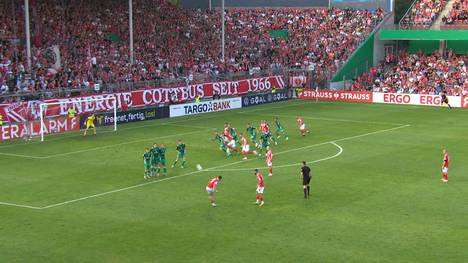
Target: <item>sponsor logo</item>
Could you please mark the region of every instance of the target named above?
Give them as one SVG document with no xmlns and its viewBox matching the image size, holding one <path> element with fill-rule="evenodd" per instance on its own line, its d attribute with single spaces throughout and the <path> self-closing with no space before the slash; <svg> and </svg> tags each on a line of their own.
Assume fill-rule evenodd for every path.
<svg viewBox="0 0 468 263">
<path fill-rule="evenodd" d="M 260 94 L 258 95 L 252 95 L 244 96 L 242 101 L 243 103 L 242 107 L 247 107 L 251 106 L 258 105 L 280 101 L 287 100 L 291 99 L 292 96 L 290 91 L 279 91 L 275 93 Z"/>
<path fill-rule="evenodd" d="M 222 111 L 232 109 L 241 108 L 242 104 L 242 99 L 238 97 L 237 98 L 227 99 L 214 101 L 195 103 L 184 104 L 178 105 L 171 105 L 169 108 L 170 113 L 170 117 L 174 117 L 181 116 L 198 114 L 210 112 Z"/>
<path fill-rule="evenodd" d="M 230 101 L 221 101 L 217 102 L 210 102 L 201 104 L 189 105 L 183 106 L 185 113 L 185 115 L 188 115 L 202 113 L 230 109 L 231 105 Z"/>
<path fill-rule="evenodd" d="M 463 97 L 462 100 L 462 107 L 464 108 L 468 108 L 468 97 Z"/>
<path fill-rule="evenodd" d="M 176 95 L 179 102 L 195 99 L 198 95 L 202 98 L 210 98 L 216 93 L 222 96 L 239 96 L 250 93 L 260 93 L 269 91 L 274 87 L 280 90 L 286 86 L 281 76 L 271 76 L 269 77 L 248 79 L 198 84 L 172 88 L 148 88 L 129 92 L 113 93 L 100 95 L 69 98 L 53 99 L 42 101 L 14 103 L 8 104 L 0 104 L 0 113 L 5 117 L 4 121 L 13 122 L 20 122 L 39 118 L 39 104 L 45 102 L 50 103 L 45 111 L 45 117 L 55 117 L 66 114 L 69 107 L 74 107 L 77 114 L 102 112 L 114 110 L 114 100 L 109 98 L 116 97 L 117 109 L 128 108 L 140 108 L 159 105 L 170 102 L 170 98 Z"/>
<path fill-rule="evenodd" d="M 0 141 L 22 138 L 25 136 L 40 136 L 40 132 L 41 126 L 39 121 L 35 121 L 33 122 L 17 123 L 13 124 L 0 126 Z M 43 128 L 44 134 L 58 133 L 62 133 L 68 131 L 79 130 L 78 118 L 72 118 L 60 117 L 58 118 L 45 120 Z"/>
<path fill-rule="evenodd" d="M 383 98 L 383 102 L 386 103 L 407 104 L 409 104 L 411 101 L 411 96 L 406 94 L 384 94 Z"/>
<path fill-rule="evenodd" d="M 345 91 L 325 90 L 321 90 L 315 91 L 317 90 L 306 89 L 308 90 L 304 90 L 300 96 L 301 99 L 307 99 L 330 100 L 342 101 L 359 102 L 364 102 L 371 103 L 373 94 L 370 92 L 355 92 Z"/>
<path fill-rule="evenodd" d="M 373 102 L 376 103 L 402 104 L 405 105 L 415 105 L 438 106 L 443 106 L 442 98 L 438 95 L 414 94 L 408 94 L 386 93 L 373 93 Z M 448 100 L 452 107 L 463 107 L 464 98 L 457 96 L 447 96 Z"/>
<path fill-rule="evenodd" d="M 132 110 L 124 112 L 117 112 L 116 120 L 118 124 L 123 123 L 129 123 L 161 118 L 168 117 L 164 112 L 167 112 L 167 107 L 155 107 L 151 108 L 141 109 Z M 98 126 L 114 125 L 114 114 L 109 112 L 110 113 L 97 114 L 95 124 Z M 83 116 L 82 121 L 84 126 L 84 121 L 87 116 Z"/>
</svg>

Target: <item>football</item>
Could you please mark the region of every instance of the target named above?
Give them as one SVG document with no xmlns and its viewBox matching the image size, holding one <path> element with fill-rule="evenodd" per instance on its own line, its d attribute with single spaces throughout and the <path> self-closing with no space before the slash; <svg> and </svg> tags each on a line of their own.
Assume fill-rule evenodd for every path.
<svg viewBox="0 0 468 263">
<path fill-rule="evenodd" d="M 201 171 L 203 169 L 201 165 L 199 164 L 197 164 L 196 167 L 198 171 Z"/>
</svg>

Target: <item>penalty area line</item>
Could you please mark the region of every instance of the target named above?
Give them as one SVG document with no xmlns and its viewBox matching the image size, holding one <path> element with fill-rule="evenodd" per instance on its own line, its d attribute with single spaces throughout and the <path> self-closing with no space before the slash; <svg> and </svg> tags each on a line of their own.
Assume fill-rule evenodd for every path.
<svg viewBox="0 0 468 263">
<path fill-rule="evenodd" d="M 175 179 L 187 176 L 204 172 L 209 172 L 221 168 L 247 162 L 256 159 L 251 159 L 247 160 L 242 160 L 229 163 L 222 165 L 216 166 L 206 169 L 198 171 L 194 171 L 190 172 L 177 176 L 170 177 L 148 182 L 142 183 L 135 185 L 127 187 L 105 192 L 83 197 L 58 203 L 45 206 L 41 207 L 37 207 L 25 205 L 21 205 L 8 203 L 0 203 L 0 205 L 6 205 L 20 207 L 24 208 L 37 209 L 42 210 L 65 205 L 89 199 L 103 196 L 124 191 L 141 187 L 148 185 Z M 405 125 L 401 126 L 388 129 L 380 130 L 363 134 L 347 137 L 330 141 L 307 146 L 288 150 L 277 153 L 276 155 L 300 150 L 314 147 L 325 144 L 332 143 L 338 146 L 336 142 L 354 139 L 366 136 L 372 135 L 409 127 L 411 125 Z"/>
<path fill-rule="evenodd" d="M 37 159 L 48 159 L 58 157 L 66 156 L 76 154 L 89 152 L 99 150 L 111 148 L 118 146 L 126 145 L 131 144 L 149 141 L 180 136 L 188 135 L 203 132 L 205 132 L 212 129 L 203 129 L 205 130 L 200 130 L 178 134 L 174 134 L 163 136 L 158 137 L 141 139 L 137 140 L 123 142 L 114 144 L 110 144 L 102 146 L 94 147 L 86 149 L 68 152 L 43 156 L 33 156 L 16 154 L 8 153 L 4 153 L 0 152 L 0 155 L 7 156 L 26 158 Z"/>
<path fill-rule="evenodd" d="M 135 185 L 114 190 L 96 194 L 79 198 L 58 203 L 49 205 L 34 209 L 47 209 L 51 208 L 65 205 L 89 199 L 107 195 L 120 192 L 137 188 L 152 184 L 154 184 L 175 179 L 191 175 L 208 171 L 215 169 L 221 168 L 243 162 L 244 161 L 238 161 L 226 164 L 213 167 L 207 169 L 194 171 L 190 172 L 177 176 L 170 177 L 159 179 L 153 181 L 142 183 Z M 31 208 L 33 207 L 28 207 Z"/>
<path fill-rule="evenodd" d="M 32 206 L 29 205 L 17 204 L 5 202 L 0 202 L 0 205 L 7 206 L 17 207 L 33 209 L 38 210 L 40 210 L 44 208 Z"/>
<path fill-rule="evenodd" d="M 338 152 L 334 155 L 319 159 L 311 161 L 307 161 L 308 164 L 311 164 L 329 160 L 333 159 L 341 155 L 344 151 L 342 147 L 334 142 L 328 142 L 338 148 Z M 253 167 L 249 168 L 243 168 L 223 169 L 212 169 L 208 171 L 210 172 L 220 172 L 241 171 L 247 171 L 257 169 L 259 169 L 259 167 Z M 297 166 L 301 164 L 302 163 L 296 163 L 292 164 L 290 164 L 274 166 L 272 167 L 276 169 L 283 168 Z"/>
</svg>

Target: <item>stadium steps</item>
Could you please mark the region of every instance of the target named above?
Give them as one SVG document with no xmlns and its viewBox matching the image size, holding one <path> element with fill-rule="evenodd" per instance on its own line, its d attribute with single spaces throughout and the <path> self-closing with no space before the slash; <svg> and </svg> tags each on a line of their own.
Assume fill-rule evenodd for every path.
<svg viewBox="0 0 468 263">
<path fill-rule="evenodd" d="M 440 30 L 440 26 L 443 22 L 442 23 L 442 18 L 446 16 L 450 11 L 452 8 L 455 1 L 456 0 L 449 0 L 444 8 L 439 15 L 436 20 L 431 27 L 431 29 L 436 30 Z"/>
</svg>

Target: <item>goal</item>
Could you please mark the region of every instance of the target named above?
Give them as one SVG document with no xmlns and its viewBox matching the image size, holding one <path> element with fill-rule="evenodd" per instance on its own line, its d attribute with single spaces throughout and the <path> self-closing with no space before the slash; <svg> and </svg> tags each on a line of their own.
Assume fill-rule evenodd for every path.
<svg viewBox="0 0 468 263">
<path fill-rule="evenodd" d="M 110 130 L 117 131 L 117 108 L 118 106 L 116 96 L 99 96 L 94 98 L 82 98 L 61 100 L 56 102 L 44 102 L 39 104 L 39 120 L 38 135 L 41 141 L 45 141 L 46 135 L 50 135 L 60 133 L 79 131 L 85 128 L 86 118 L 94 113 L 96 117 L 95 124 L 97 128 L 104 127 L 109 127 L 102 130 Z M 74 109 L 74 116 L 70 116 L 69 110 Z"/>
</svg>

